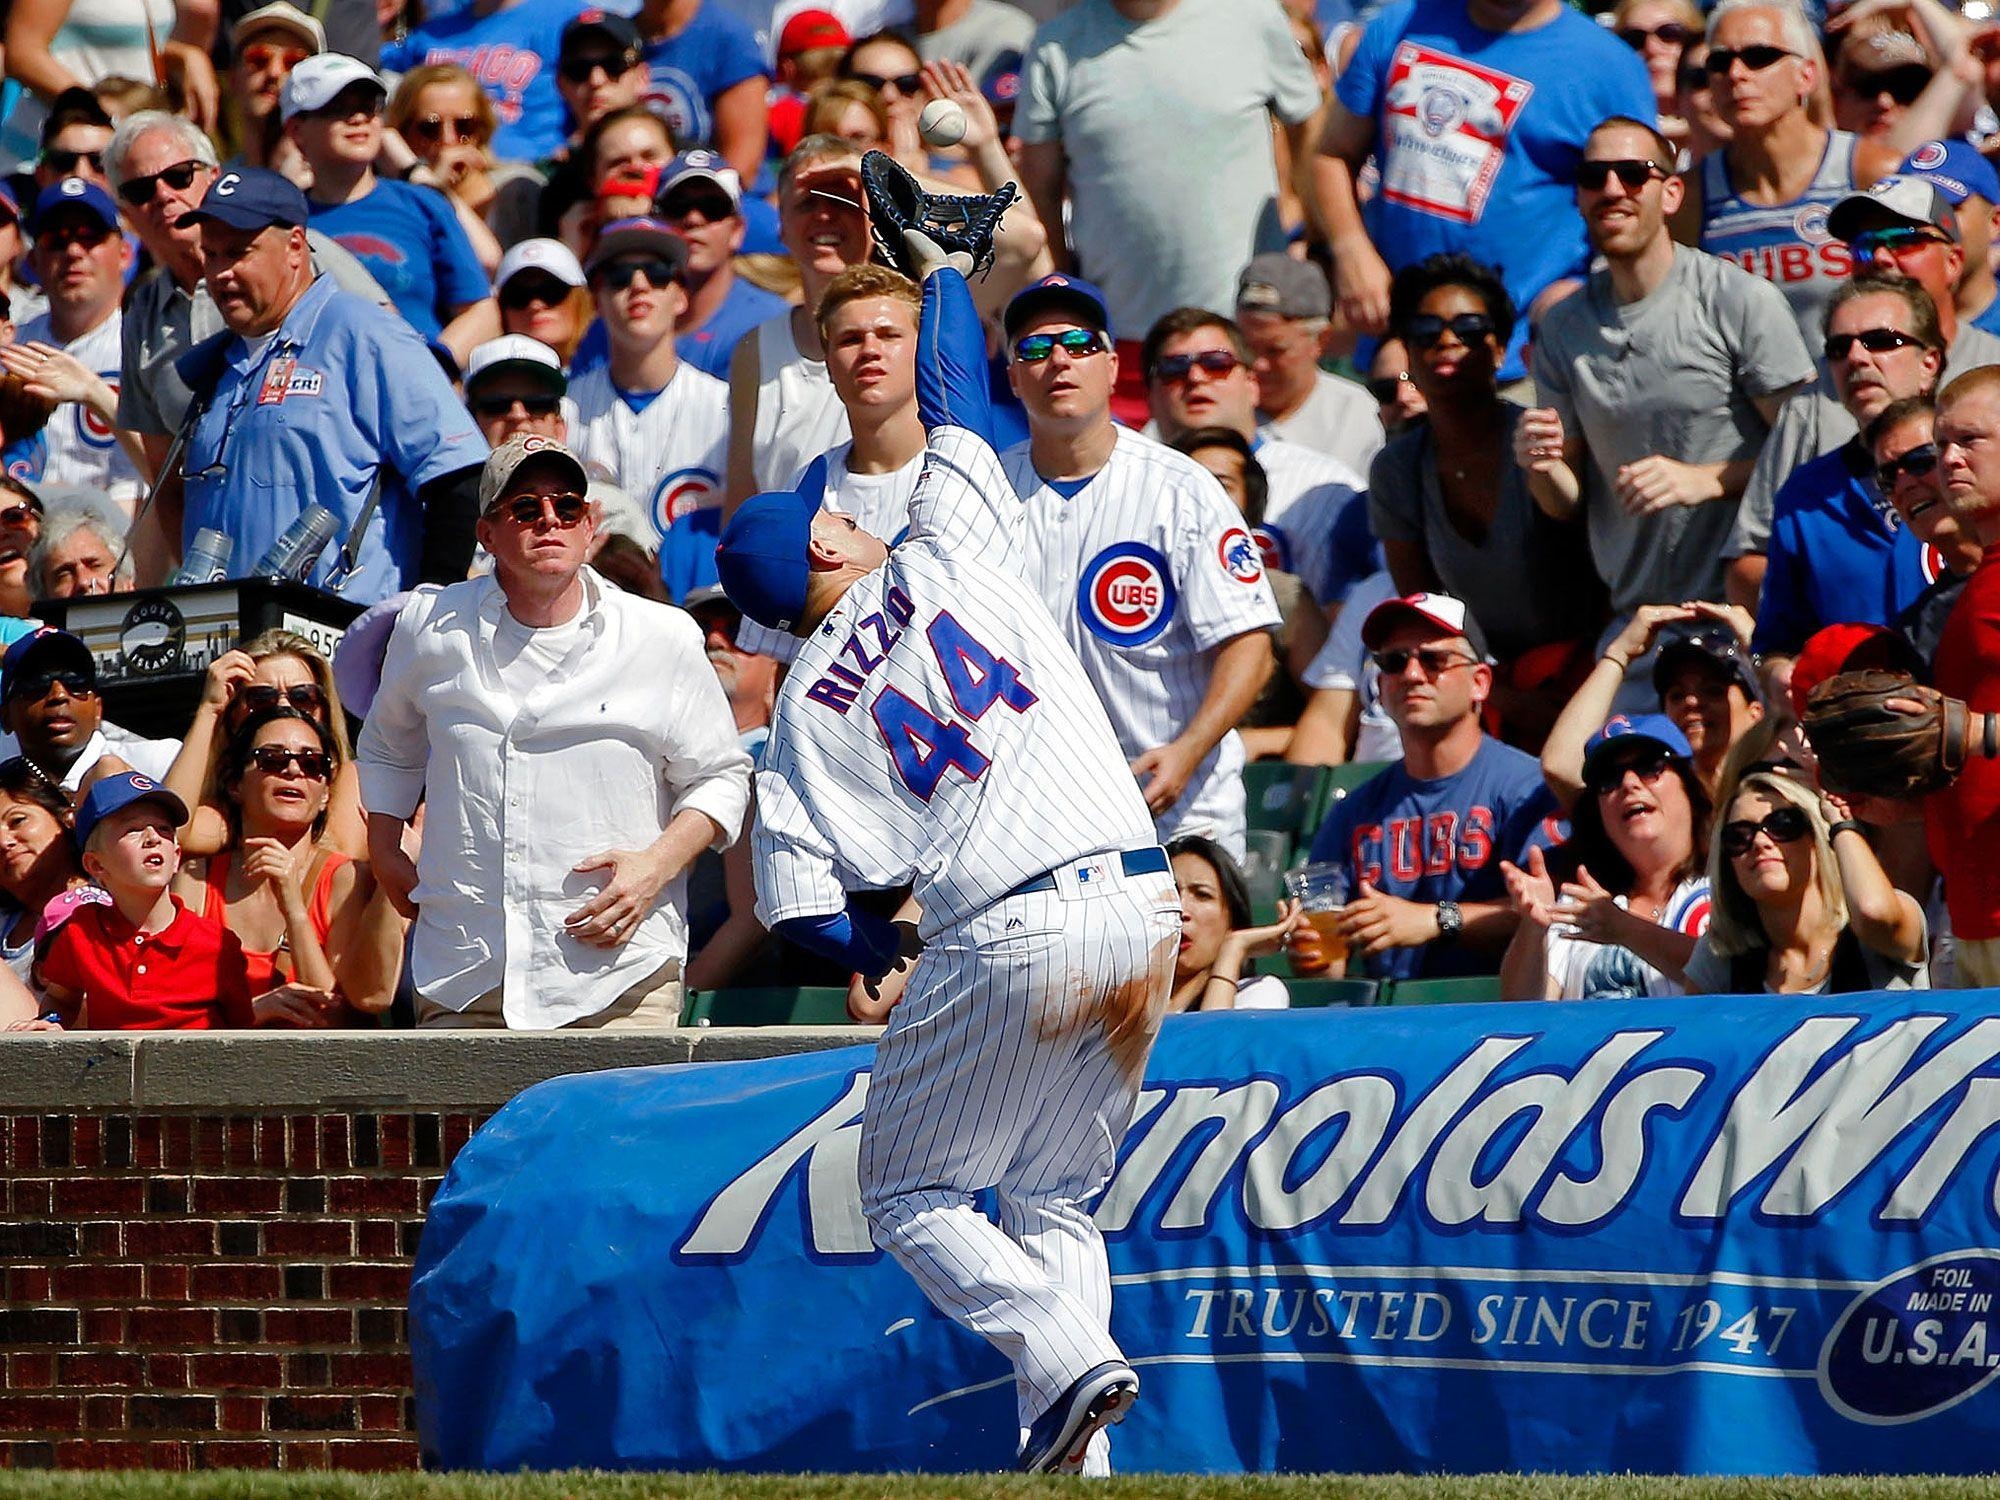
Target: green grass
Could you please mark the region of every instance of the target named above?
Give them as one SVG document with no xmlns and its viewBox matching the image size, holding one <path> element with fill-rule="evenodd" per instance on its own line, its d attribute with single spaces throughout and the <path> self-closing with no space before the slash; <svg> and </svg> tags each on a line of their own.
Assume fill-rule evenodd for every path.
<svg viewBox="0 0 2000 1500">
<path fill-rule="evenodd" d="M 0 1500 L 1027 1500 L 1041 1496 L 1117 1500 L 1557 1500 L 1770 1500 L 1797 1495 L 1815 1500 L 1962 1500 L 2000 1495 L 2000 1480 L 1951 1478 L 1719 1479 L 1644 1477 L 1492 1476 L 1466 1478 L 1310 1476 L 1212 1478 L 1171 1475 L 1130 1475 L 1104 1482 L 995 1476 L 777 1476 L 560 1474 L 499 1476 L 361 1476 L 223 1472 L 200 1474 L 0 1474 Z"/>
</svg>

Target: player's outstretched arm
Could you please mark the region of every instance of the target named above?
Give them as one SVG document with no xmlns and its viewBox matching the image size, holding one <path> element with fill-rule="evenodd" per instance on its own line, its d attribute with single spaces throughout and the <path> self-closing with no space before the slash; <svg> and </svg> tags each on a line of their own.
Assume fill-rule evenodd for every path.
<svg viewBox="0 0 2000 1500">
<path fill-rule="evenodd" d="M 906 233 L 914 255 L 921 240 L 930 250 L 919 258 L 924 270 L 917 361 L 917 393 L 920 418 L 928 434 L 948 425 L 971 431 L 992 445 L 994 436 L 983 327 L 962 270 L 919 231 Z"/>
</svg>

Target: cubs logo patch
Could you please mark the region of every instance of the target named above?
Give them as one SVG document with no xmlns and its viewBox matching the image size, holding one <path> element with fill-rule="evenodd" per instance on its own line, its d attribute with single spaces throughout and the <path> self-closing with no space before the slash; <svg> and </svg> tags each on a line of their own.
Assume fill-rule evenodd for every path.
<svg viewBox="0 0 2000 1500">
<path fill-rule="evenodd" d="M 1268 571 L 1290 572 L 1289 544 L 1282 530 L 1267 525 L 1255 528 L 1252 534 L 1259 552 L 1263 568 Z"/>
<path fill-rule="evenodd" d="M 1924 543 L 1919 554 L 1921 576 L 1927 586 L 1936 584 L 1947 571 L 1946 563 L 1940 550 L 1930 543 Z"/>
<path fill-rule="evenodd" d="M 1794 218 L 1793 228 L 1795 233 L 1801 241 L 1811 244 L 1827 243 L 1832 237 L 1827 225 L 1829 209 L 1825 204 L 1809 204 L 1798 211 Z"/>
<path fill-rule="evenodd" d="M 663 536 L 676 521 L 693 512 L 719 503 L 719 479 L 713 472 L 700 468 L 688 468 L 673 471 L 663 476 L 655 488 L 652 498 L 652 517 L 656 530 Z"/>
<path fill-rule="evenodd" d="M 1078 588 L 1078 610 L 1086 629 L 1111 645 L 1126 648 L 1141 646 L 1157 638 L 1171 622 L 1177 599 L 1166 557 L 1141 543 L 1121 543 L 1101 551 L 1084 569 Z M 1244 534 L 1244 545 L 1251 545 Z"/>
<path fill-rule="evenodd" d="M 87 404 L 78 403 L 76 420 L 79 437 L 90 448 L 107 449 L 115 443 L 116 437 L 114 426 Z M 115 397 L 119 387 L 119 371 L 98 372 L 110 387 Z"/>
<path fill-rule="evenodd" d="M 1264 567 L 1261 551 L 1248 532 L 1239 527 L 1232 527 L 1223 533 L 1217 544 L 1218 559 L 1226 572 L 1239 583 L 1247 585 L 1254 584 L 1263 578 Z"/>
<path fill-rule="evenodd" d="M 1912 153 L 1905 165 L 1905 169 L 1922 172 L 1935 170 L 1947 162 L 1948 154 L 1942 142 L 1934 140 L 1923 144 Z"/>
<path fill-rule="evenodd" d="M 1713 906 L 1709 892 L 1705 888 L 1691 897 L 1679 911 L 1673 914 L 1673 927 L 1684 935 L 1698 938 L 1705 934 L 1710 924 Z"/>
</svg>

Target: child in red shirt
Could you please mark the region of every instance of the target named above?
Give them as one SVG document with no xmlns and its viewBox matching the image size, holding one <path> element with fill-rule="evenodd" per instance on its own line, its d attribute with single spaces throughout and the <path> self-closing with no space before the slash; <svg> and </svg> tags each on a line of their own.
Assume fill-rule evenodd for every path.
<svg viewBox="0 0 2000 1500">
<path fill-rule="evenodd" d="M 255 1026 L 245 958 L 238 938 L 219 921 L 190 912 L 168 890 L 181 859 L 174 831 L 188 820 L 187 808 L 177 795 L 142 775 L 130 772 L 101 779 L 86 792 L 74 819 L 84 869 L 110 897 L 110 904 L 79 909 L 50 939 L 38 962 L 38 976 L 48 997 L 70 1027 L 95 1030 L 192 1030 Z"/>
</svg>

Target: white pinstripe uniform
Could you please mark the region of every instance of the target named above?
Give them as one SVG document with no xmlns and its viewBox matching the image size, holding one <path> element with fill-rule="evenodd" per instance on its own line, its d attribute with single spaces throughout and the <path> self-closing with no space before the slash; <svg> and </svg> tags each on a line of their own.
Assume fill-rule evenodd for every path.
<svg viewBox="0 0 2000 1500">
<path fill-rule="evenodd" d="M 1135 1105 L 1146 1054 L 1166 1000 L 1180 923 L 1170 875 L 1126 873 L 1115 851 L 1156 850 L 1152 822 L 1091 682 L 1019 572 L 1018 504 L 990 446 L 969 431 L 934 430 L 904 541 L 883 566 L 856 582 L 801 646 L 781 694 L 757 782 L 758 816 L 753 845 L 760 915 L 766 923 L 842 911 L 848 890 L 914 884 L 925 946 L 879 1048 L 862 1129 L 859 1178 L 872 1232 L 944 1313 L 987 1338 L 1013 1361 L 1023 1429 L 1094 1365 L 1122 1357 L 1109 1335 L 1110 1285 L 1103 1244 L 1085 1204 L 1104 1186 Z M 972 1207 L 974 1192 L 998 1188 L 999 1227 Z M 1135 1013 L 1137 1023 L 1114 1041 L 1110 1018 Z M 1108 1466 L 1108 1440 L 1098 1434 L 1091 1462 Z M 1052 889 L 1009 894 L 1048 873 Z"/>
<path fill-rule="evenodd" d="M 101 490 L 129 507 L 144 487 L 140 474 L 117 440 L 114 428 L 86 404 L 79 402 L 58 406 L 43 430 L 47 456 L 37 483 L 84 486 Z M 41 342 L 62 348 L 104 379 L 116 394 L 121 379 L 122 313 L 115 311 L 99 325 L 66 344 L 54 334 L 46 312 L 20 325 L 17 337 L 23 343 Z"/>
<path fill-rule="evenodd" d="M 587 464 L 601 464 L 647 513 L 656 533 L 655 546 L 672 523 L 693 510 L 720 503 L 729 427 L 728 386 L 714 377 L 682 361 L 664 389 L 636 411 L 614 385 L 608 367 L 600 364 L 574 379 L 568 391 L 578 410 L 569 445 Z"/>
<path fill-rule="evenodd" d="M 1256 531 L 1267 567 L 1294 574 L 1320 604 L 1332 604 L 1333 544 L 1334 526 L 1344 507 L 1366 488 L 1366 482 L 1339 459 L 1284 439 L 1266 437 L 1257 446 L 1254 454 L 1267 475 L 1268 499 L 1263 523 Z"/>
<path fill-rule="evenodd" d="M 1195 714 L 1211 683 L 1210 650 L 1245 632 L 1275 628 L 1282 619 L 1240 512 L 1215 479 L 1191 459 L 1128 428 L 1116 428 L 1116 446 L 1104 467 L 1069 499 L 1037 475 L 1026 440 L 1008 449 L 1001 461 L 1025 508 L 1026 573 L 1082 662 L 1109 715 L 1128 760 L 1171 741 Z M 1196 768 L 1180 801 L 1157 818 L 1160 838 L 1208 832 L 1241 858 L 1246 833 L 1242 743 L 1232 729 Z"/>
</svg>

